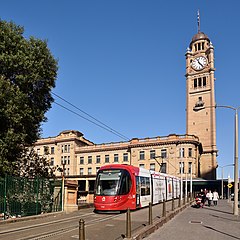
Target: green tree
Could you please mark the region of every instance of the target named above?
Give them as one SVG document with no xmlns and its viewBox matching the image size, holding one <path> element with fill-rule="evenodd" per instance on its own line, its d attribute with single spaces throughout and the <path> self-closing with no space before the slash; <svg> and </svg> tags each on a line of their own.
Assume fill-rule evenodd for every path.
<svg viewBox="0 0 240 240">
<path fill-rule="evenodd" d="M 45 114 L 51 107 L 53 100 L 51 93 L 51 89 L 55 87 L 55 83 L 57 75 L 57 61 L 52 55 L 47 46 L 47 42 L 33 37 L 27 39 L 23 36 L 24 32 L 24 28 L 13 23 L 4 21 L 0 19 L 0 174 L 8 173 L 12 173 L 25 153 L 27 147 L 31 146 L 40 136 L 41 130 L 41 123 L 47 120 Z"/>
<path fill-rule="evenodd" d="M 45 156 L 40 156 L 35 152 L 34 148 L 29 148 L 25 151 L 23 151 L 21 158 L 17 163 L 18 175 L 22 177 L 32 178 L 41 177 L 46 178 L 51 177 L 49 178 L 54 178 L 55 174 L 54 175 L 55 170 L 56 170 L 54 166 L 50 166 L 50 162 L 48 160 Z"/>
</svg>

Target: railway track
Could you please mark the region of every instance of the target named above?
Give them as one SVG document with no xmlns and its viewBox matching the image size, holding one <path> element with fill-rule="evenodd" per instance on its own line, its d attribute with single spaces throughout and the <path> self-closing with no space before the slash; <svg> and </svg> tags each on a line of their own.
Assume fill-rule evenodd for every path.
<svg viewBox="0 0 240 240">
<path fill-rule="evenodd" d="M 102 222 L 109 221 L 119 216 L 119 214 L 103 215 L 92 213 L 87 213 L 79 216 L 67 217 L 66 218 L 53 221 L 48 221 L 43 223 L 31 224 L 26 226 L 18 227 L 13 228 L 0 231 L 0 239 L 2 240 L 6 239 L 23 240 L 34 240 L 47 239 L 49 238 L 54 239 L 58 239 L 60 235 L 62 235 L 71 232 L 77 231 L 79 227 L 79 220 L 82 218 L 85 222 L 85 227 L 92 226 L 98 224 Z"/>
<path fill-rule="evenodd" d="M 58 215 L 24 222 L 19 222 L 0 225 L 0 240 L 39 240 L 43 239 L 52 240 L 71 240 L 79 238 L 79 220 L 83 218 L 85 225 L 86 240 L 114 240 L 112 239 L 118 240 L 123 239 L 123 237 L 126 233 L 126 214 L 95 214 L 92 208 L 87 210 L 83 210 L 69 214 Z M 139 230 L 144 226 L 148 225 L 148 219 L 149 211 L 147 207 L 136 211 L 131 212 L 131 225 L 132 233 Z M 153 206 L 153 219 L 160 218 L 162 211 L 162 203 L 157 205 Z M 171 211 L 172 201 L 166 202 L 167 212 Z M 178 200 L 176 200 L 175 205 L 176 205 Z"/>
</svg>

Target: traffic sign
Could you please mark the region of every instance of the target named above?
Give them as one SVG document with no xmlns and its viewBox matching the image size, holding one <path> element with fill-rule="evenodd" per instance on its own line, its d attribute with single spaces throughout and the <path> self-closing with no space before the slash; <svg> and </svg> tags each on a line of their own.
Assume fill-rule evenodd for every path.
<svg viewBox="0 0 240 240">
<path fill-rule="evenodd" d="M 226 186 L 228 186 L 228 188 L 232 188 L 233 186 L 234 185 L 230 183 Z"/>
</svg>

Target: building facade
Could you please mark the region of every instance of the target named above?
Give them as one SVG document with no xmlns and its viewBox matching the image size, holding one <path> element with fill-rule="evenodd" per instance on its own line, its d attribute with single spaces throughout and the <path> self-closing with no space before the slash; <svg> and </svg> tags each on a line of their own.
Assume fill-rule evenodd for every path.
<svg viewBox="0 0 240 240">
<path fill-rule="evenodd" d="M 78 180 L 79 184 L 79 192 L 88 195 L 88 193 L 93 191 L 95 177 L 98 170 L 102 165 L 113 163 L 128 164 L 166 173 L 180 177 L 189 178 L 190 174 L 193 179 L 200 178 L 216 180 L 217 154 L 216 143 L 215 102 L 214 53 L 214 49 L 207 35 L 199 31 L 193 37 L 185 56 L 186 56 L 186 135 L 181 135 L 171 134 L 165 137 L 157 137 L 140 139 L 134 138 L 129 141 L 97 144 L 85 139 L 81 132 L 73 130 L 63 131 L 58 136 L 38 140 L 35 144 L 35 149 L 38 154 L 46 156 L 51 163 L 51 165 L 56 167 L 56 175 L 61 176 L 58 168 L 65 168 L 64 174 L 66 178 Z"/>
<path fill-rule="evenodd" d="M 58 136 L 38 140 L 35 144 L 35 151 L 41 156 L 45 156 L 53 167 L 55 167 L 55 175 L 61 177 L 63 173 L 58 169 L 65 169 L 64 174 L 65 178 L 71 180 L 77 180 L 79 184 L 79 196 L 86 199 L 87 201 L 91 201 L 89 193 L 93 193 L 95 179 L 98 169 L 102 166 L 108 164 L 128 164 L 165 173 L 176 176 L 186 178 L 197 178 L 201 175 L 200 162 L 202 151 L 202 147 L 198 137 L 191 135 L 179 135 L 173 134 L 163 137 L 146 138 L 142 139 L 134 138 L 129 141 L 108 143 L 96 144 L 84 138 L 82 133 L 74 130 L 62 131 Z"/>
</svg>

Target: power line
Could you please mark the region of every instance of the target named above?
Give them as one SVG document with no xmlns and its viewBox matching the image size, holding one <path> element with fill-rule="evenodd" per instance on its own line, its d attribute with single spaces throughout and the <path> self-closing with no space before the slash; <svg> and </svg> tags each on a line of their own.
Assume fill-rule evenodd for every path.
<svg viewBox="0 0 240 240">
<path fill-rule="evenodd" d="M 81 109 L 76 106 L 60 96 L 52 92 L 52 94 L 68 104 L 75 108 L 89 117 L 93 119 L 93 120 L 90 119 L 70 109 L 55 101 L 53 102 L 68 111 L 73 113 L 78 116 L 88 121 L 105 130 L 112 133 L 125 140 L 130 140 L 130 139 L 117 131 L 113 129 L 107 125 L 97 119 Z"/>
</svg>

